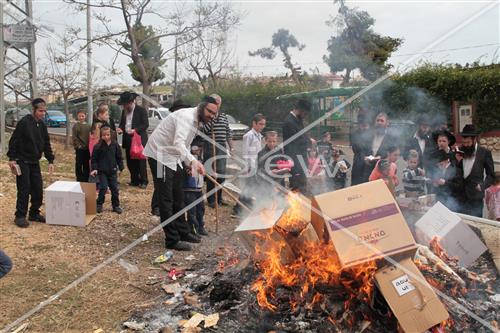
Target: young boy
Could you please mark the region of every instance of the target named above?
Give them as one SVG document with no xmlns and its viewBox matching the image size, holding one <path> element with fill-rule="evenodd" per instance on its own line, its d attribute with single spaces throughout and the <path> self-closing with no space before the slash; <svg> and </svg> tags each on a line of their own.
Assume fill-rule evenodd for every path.
<svg viewBox="0 0 500 333">
<path fill-rule="evenodd" d="M 344 188 L 346 187 L 347 172 L 351 166 L 349 162 L 340 156 L 343 155 L 343 151 L 335 147 L 333 147 L 331 151 L 332 153 L 330 161 L 328 163 L 328 174 L 330 182 L 330 188 L 332 191 Z"/>
<path fill-rule="evenodd" d="M 383 159 L 378 161 L 375 167 L 369 177 L 369 181 L 373 181 L 379 179 L 383 179 L 386 184 L 393 195 L 395 194 L 395 188 L 399 183 L 398 179 L 396 175 L 396 164 L 391 162 L 387 159 Z"/>
<path fill-rule="evenodd" d="M 278 133 L 274 131 L 268 131 L 265 136 L 265 145 L 263 149 L 259 151 L 257 159 L 258 163 L 258 174 L 261 173 L 273 179 L 284 187 L 285 183 L 282 175 L 290 172 L 290 167 L 286 163 L 282 163 L 279 161 L 285 161 L 282 149 L 275 149 L 278 144 Z M 271 192 L 274 187 L 269 181 L 259 176 L 259 183 L 264 186 L 269 185 L 268 188 Z M 275 151 L 272 153 L 265 159 L 263 157 L 274 149 Z"/>
<path fill-rule="evenodd" d="M 79 182 L 88 182 L 90 167 L 89 162 L 90 158 L 90 154 L 88 146 L 89 140 L 90 130 L 90 126 L 86 122 L 86 113 L 82 110 L 77 111 L 77 123 L 73 125 L 72 134 L 73 146 L 75 150 L 75 170 L 76 180 Z"/>
<path fill-rule="evenodd" d="M 106 126 L 102 126 L 100 129 L 100 141 L 94 148 L 92 156 L 92 172 L 90 173 L 93 177 L 98 176 L 99 188 L 99 192 L 97 200 L 97 212 L 100 213 L 103 211 L 103 205 L 105 198 L 105 196 L 108 186 L 111 192 L 111 197 L 113 212 L 120 214 L 122 213 L 122 208 L 120 207 L 118 183 L 117 178 L 117 171 L 121 172 L 124 168 L 121 149 L 117 142 L 113 140 L 110 127 Z"/>
<path fill-rule="evenodd" d="M 409 154 L 407 162 L 407 167 L 403 171 L 403 183 L 406 197 L 417 197 L 425 194 L 425 171 L 421 168 L 418 167 L 419 163 L 419 155 L 417 151 L 411 150 Z"/>
<path fill-rule="evenodd" d="M 462 170 L 457 168 L 452 165 L 449 159 L 449 155 L 443 150 L 439 150 L 434 153 L 436 159 L 437 169 L 433 174 L 433 183 L 436 195 L 436 200 L 439 201 L 448 208 L 453 211 L 458 211 L 459 205 L 458 198 L 463 186 L 463 181 Z"/>
<path fill-rule="evenodd" d="M 184 185 L 184 200 L 186 206 L 203 197 L 203 193 L 202 191 L 204 180 L 203 175 L 199 174 L 195 175 L 191 173 L 191 169 L 187 168 L 187 174 Z M 203 200 L 199 200 L 201 201 L 193 207 L 189 209 L 187 213 L 188 217 L 188 222 L 192 231 L 197 234 L 207 236 L 208 234 L 204 227 L 204 217 L 205 209 Z M 193 145 L 191 148 L 191 154 L 201 161 L 201 149 L 197 146 Z"/>
<path fill-rule="evenodd" d="M 494 180 L 494 184 L 487 188 L 485 192 L 485 199 L 486 203 L 489 213 L 489 218 L 493 220 L 500 221 L 500 171 L 496 171 L 494 175 L 495 176 Z"/>
</svg>

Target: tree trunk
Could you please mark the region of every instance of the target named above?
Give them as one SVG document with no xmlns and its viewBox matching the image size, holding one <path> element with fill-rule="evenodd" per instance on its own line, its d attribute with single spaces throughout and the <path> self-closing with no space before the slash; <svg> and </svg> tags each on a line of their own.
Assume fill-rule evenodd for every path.
<svg viewBox="0 0 500 333">
<path fill-rule="evenodd" d="M 143 90 L 142 88 L 143 95 L 148 96 L 149 98 L 151 91 L 151 85 L 153 85 L 149 82 L 144 81 L 142 85 Z M 147 99 L 143 97 L 142 100 L 142 107 L 148 110 L 150 105 L 150 101 Z"/>
<path fill-rule="evenodd" d="M 19 94 L 17 93 L 15 93 L 15 105 L 17 109 L 19 106 Z"/>
<path fill-rule="evenodd" d="M 64 105 L 64 109 L 66 117 L 66 132 L 65 149 L 69 148 L 71 140 L 70 131 L 71 131 L 71 127 L 69 109 L 68 96 L 67 94 L 63 94 Z"/>
<path fill-rule="evenodd" d="M 348 84 L 350 80 L 350 76 L 352 69 L 350 68 L 346 68 L 346 73 L 343 79 L 343 85 Z"/>
</svg>

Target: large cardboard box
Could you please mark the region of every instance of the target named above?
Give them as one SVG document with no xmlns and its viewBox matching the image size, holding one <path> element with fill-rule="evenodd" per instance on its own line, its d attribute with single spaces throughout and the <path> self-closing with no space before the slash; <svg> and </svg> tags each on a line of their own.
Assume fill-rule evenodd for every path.
<svg viewBox="0 0 500 333">
<path fill-rule="evenodd" d="M 437 202 L 434 206 L 427 211 L 415 224 L 415 234 L 418 242 L 427 246 L 434 237 L 438 237 L 439 242 L 448 255 L 458 258 L 460 265 L 466 267 L 472 264 L 487 248 L 467 224 L 463 222 L 459 216 L 451 211 L 441 203 Z"/>
<path fill-rule="evenodd" d="M 46 224 L 67 225 L 84 227 L 90 223 L 96 215 L 96 188 L 95 183 L 88 183 L 68 181 L 56 181 L 45 189 L 46 213 Z"/>
<path fill-rule="evenodd" d="M 390 265 L 378 270 L 375 275 L 376 284 L 405 332 L 411 333 L 424 332 L 428 329 L 448 319 L 449 315 L 446 309 L 411 259 L 406 258 L 398 262 L 396 266 Z"/>
<path fill-rule="evenodd" d="M 416 250 L 416 243 L 393 196 L 382 179 L 340 190 L 315 196 L 313 200 L 312 225 L 326 224 L 330 240 L 333 244 L 342 267 L 348 267 L 379 258 L 396 255 L 412 255 Z"/>
</svg>

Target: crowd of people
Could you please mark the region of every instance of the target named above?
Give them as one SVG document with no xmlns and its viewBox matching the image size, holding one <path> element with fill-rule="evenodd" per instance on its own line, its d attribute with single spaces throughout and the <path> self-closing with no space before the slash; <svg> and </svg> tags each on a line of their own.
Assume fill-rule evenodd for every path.
<svg viewBox="0 0 500 333">
<path fill-rule="evenodd" d="M 326 132 L 317 140 L 311 137 L 304 126 L 304 122 L 311 109 L 311 102 L 300 98 L 283 120 L 281 141 L 277 131 L 266 131 L 266 117 L 262 114 L 255 114 L 252 119 L 252 127 L 243 137 L 241 158 L 232 156 L 243 164 L 240 200 L 233 208 L 233 215 L 242 214 L 242 204 L 248 207 L 270 199 L 285 188 L 310 196 L 382 178 L 394 194 L 398 191 L 400 182 L 405 196 L 416 197 L 426 194 L 435 194 L 438 200 L 454 211 L 482 217 L 484 199 L 496 219 L 500 219 L 498 212 L 500 189 L 499 173 L 495 174 L 491 152 L 478 145 L 478 134 L 472 124 L 462 128 L 460 146 L 447 128 L 446 121 L 431 122 L 426 115 L 417 119 L 417 130 L 405 144 L 392 132 L 388 115 L 382 112 L 371 118 L 369 114 L 362 114 L 358 117 L 357 128 L 351 135 L 353 158 L 350 162 L 342 150 L 333 144 L 331 133 Z M 227 205 L 219 184 L 224 184 L 227 162 L 235 150 L 226 114 L 221 110 L 222 98 L 218 95 L 206 96 L 195 108 L 176 100 L 170 113 L 154 130 L 148 138 L 147 129 L 149 125 L 147 111 L 135 103 L 136 93 L 123 92 L 116 103 L 123 109 L 118 128 L 109 115 L 109 106 L 104 103 L 99 104 L 92 124 L 87 124 L 85 111 L 77 112 L 77 123 L 72 126 L 72 136 L 75 153 L 75 180 L 97 182 L 97 213 L 103 212 L 106 193 L 111 192 L 112 211 L 121 214 L 123 210 L 120 204 L 118 175 L 124 168 L 123 148 L 130 177 L 128 185 L 145 189 L 148 185 L 147 164 L 150 168 L 154 187 L 151 201 L 151 213 L 160 217 L 165 235 L 165 248 L 186 251 L 191 249 L 190 243 L 200 243 L 202 236 L 208 236 L 204 220 L 204 193 L 209 207 Z M 40 162 L 43 153 L 49 164 L 49 172 L 53 171 L 54 158 L 47 129 L 42 120 L 46 111 L 46 102 L 38 97 L 32 103 L 33 113 L 19 121 L 9 142 L 9 165 L 16 176 L 17 199 L 14 223 L 20 227 L 29 227 L 29 221 L 46 222 L 40 211 L 43 189 Z M 396 165 L 402 155 L 407 165 L 399 179 Z M 117 144 L 117 135 L 123 135 L 122 147 Z M 31 205 L 28 211 L 28 203 L 31 196 Z M 181 213 L 187 207 L 187 215 Z M 138 155 L 137 144 L 141 149 Z"/>
</svg>

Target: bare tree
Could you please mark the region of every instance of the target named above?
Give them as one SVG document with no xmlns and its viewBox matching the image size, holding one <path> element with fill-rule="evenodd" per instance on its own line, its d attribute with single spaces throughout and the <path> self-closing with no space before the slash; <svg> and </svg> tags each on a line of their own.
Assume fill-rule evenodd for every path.
<svg viewBox="0 0 500 333">
<path fill-rule="evenodd" d="M 94 17 L 107 32 L 93 37 L 92 42 L 110 47 L 115 52 L 113 62 L 113 72 L 116 60 L 120 55 L 131 58 L 134 70 L 134 74 L 142 84 L 143 94 L 148 97 L 151 92 L 153 78 L 162 77 L 147 70 L 150 69 L 156 71 L 165 60 L 167 54 L 173 51 L 174 47 L 166 48 L 159 56 L 155 58 L 158 63 L 150 62 L 146 65 L 144 55 L 140 52 L 143 45 L 155 39 L 172 38 L 180 38 L 182 44 L 190 42 L 194 37 L 192 32 L 224 24 L 227 20 L 227 12 L 224 8 L 230 5 L 222 5 L 216 2 L 202 7 L 199 11 L 188 9 L 179 8 L 169 14 L 162 14 L 164 9 L 160 10 L 154 6 L 152 0 L 123 0 L 119 1 L 107 0 L 95 0 L 89 6 L 100 9 L 95 11 Z M 163 24 L 153 27 L 154 32 L 146 38 L 137 38 L 136 27 L 143 27 L 148 18 L 153 16 L 160 18 Z M 123 19 L 124 27 L 120 29 L 111 27 L 111 21 L 106 15 L 106 11 L 118 11 Z M 86 8 L 87 2 L 80 0 L 64 0 L 68 3 L 75 5 L 80 9 Z M 143 106 L 148 107 L 148 101 L 143 98 Z"/>
<path fill-rule="evenodd" d="M 30 100 L 29 96 L 30 88 L 30 78 L 29 74 L 26 70 L 20 69 L 14 70 L 15 66 L 6 66 L 6 72 L 11 72 L 9 76 L 4 79 L 5 80 L 4 84 L 11 89 L 15 97 L 15 106 L 19 108 L 19 98 L 21 97 L 26 100 Z"/>
<path fill-rule="evenodd" d="M 46 53 L 49 63 L 43 70 L 43 74 L 40 78 L 46 90 L 51 92 L 60 94 L 64 103 L 64 110 L 66 117 L 66 138 L 65 145 L 67 148 L 70 144 L 70 126 L 69 99 L 74 93 L 83 89 L 86 87 L 85 81 L 85 77 L 86 72 L 84 67 L 78 56 L 76 55 L 74 50 L 79 48 L 73 44 L 75 44 L 74 40 L 70 38 L 69 34 L 65 33 L 59 40 L 58 44 L 55 46 L 51 44 L 47 45 Z"/>
</svg>

